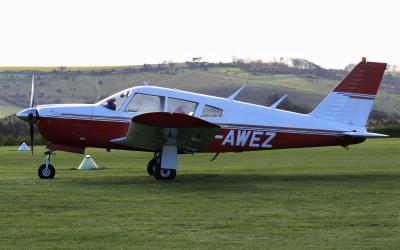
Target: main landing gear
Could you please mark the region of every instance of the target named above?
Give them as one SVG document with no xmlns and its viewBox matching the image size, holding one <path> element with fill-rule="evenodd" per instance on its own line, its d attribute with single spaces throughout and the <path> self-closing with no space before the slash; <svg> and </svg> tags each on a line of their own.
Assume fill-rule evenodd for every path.
<svg viewBox="0 0 400 250">
<path fill-rule="evenodd" d="M 147 167 L 147 171 L 150 176 L 154 176 L 156 180 L 171 180 L 175 179 L 176 175 L 176 169 L 173 169 L 161 168 L 162 157 L 161 153 L 158 152 L 154 154 L 154 158 L 149 161 Z"/>
<path fill-rule="evenodd" d="M 56 172 L 54 167 L 50 164 L 50 157 L 52 152 L 50 151 L 46 151 L 45 154 L 45 163 L 40 166 L 38 170 L 38 174 L 39 178 L 44 179 L 50 179 L 54 178 Z"/>
</svg>

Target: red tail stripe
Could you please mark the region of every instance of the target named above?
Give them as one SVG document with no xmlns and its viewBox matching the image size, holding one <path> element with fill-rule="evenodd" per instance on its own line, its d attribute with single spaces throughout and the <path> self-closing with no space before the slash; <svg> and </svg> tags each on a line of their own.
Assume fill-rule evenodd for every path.
<svg viewBox="0 0 400 250">
<path fill-rule="evenodd" d="M 356 93 L 365 94 L 376 95 L 386 67 L 386 63 L 382 63 L 370 62 L 362 61 L 356 66 L 334 90 L 336 92 L 341 92 Z"/>
</svg>

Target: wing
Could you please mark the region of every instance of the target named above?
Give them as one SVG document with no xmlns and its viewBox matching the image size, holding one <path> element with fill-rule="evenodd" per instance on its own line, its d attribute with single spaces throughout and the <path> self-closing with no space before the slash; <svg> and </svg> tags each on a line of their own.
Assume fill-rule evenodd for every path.
<svg viewBox="0 0 400 250">
<path fill-rule="evenodd" d="M 135 116 L 132 120 L 126 136 L 121 138 L 112 139 L 110 142 L 116 144 L 130 147 L 134 149 L 157 152 L 162 150 L 163 145 L 177 145 L 178 152 L 187 153 L 206 151 L 215 135 L 219 131 L 220 127 L 217 125 L 195 117 L 184 114 L 161 112 L 154 112 L 152 113 L 147 113 Z"/>
</svg>

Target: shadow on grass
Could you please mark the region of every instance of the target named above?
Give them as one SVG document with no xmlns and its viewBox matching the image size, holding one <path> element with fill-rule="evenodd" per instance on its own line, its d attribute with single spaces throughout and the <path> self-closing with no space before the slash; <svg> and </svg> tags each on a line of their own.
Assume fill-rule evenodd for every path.
<svg viewBox="0 0 400 250">
<path fill-rule="evenodd" d="M 233 190 L 249 192 L 250 191 L 264 190 L 267 188 L 294 188 L 307 187 L 341 186 L 345 185 L 356 186 L 361 186 L 382 185 L 388 183 L 400 186 L 400 175 L 394 174 L 369 174 L 347 175 L 235 175 L 201 174 L 188 174 L 178 176 L 175 181 L 158 181 L 153 178 L 155 177 L 147 176 L 117 177 L 106 177 L 79 179 L 70 179 L 64 181 L 78 185 L 101 186 L 131 186 L 136 188 L 145 190 L 152 189 L 156 189 L 181 192 L 206 191 L 219 191 Z"/>
</svg>

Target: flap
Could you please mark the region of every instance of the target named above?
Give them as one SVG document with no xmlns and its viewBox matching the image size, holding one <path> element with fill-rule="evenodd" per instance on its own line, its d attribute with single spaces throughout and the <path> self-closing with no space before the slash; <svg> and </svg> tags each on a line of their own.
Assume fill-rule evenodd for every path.
<svg viewBox="0 0 400 250">
<path fill-rule="evenodd" d="M 202 151 L 206 151 L 220 128 L 219 126 L 199 118 L 184 114 L 161 112 L 154 112 L 152 113 L 147 113 L 136 116 L 133 118 L 127 133 L 126 137 L 113 139 L 112 138 L 111 143 L 122 145 L 137 149 L 156 152 L 157 151 L 162 151 L 163 144 L 170 145 L 177 145 L 178 152 L 190 153 Z"/>
</svg>

